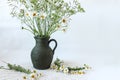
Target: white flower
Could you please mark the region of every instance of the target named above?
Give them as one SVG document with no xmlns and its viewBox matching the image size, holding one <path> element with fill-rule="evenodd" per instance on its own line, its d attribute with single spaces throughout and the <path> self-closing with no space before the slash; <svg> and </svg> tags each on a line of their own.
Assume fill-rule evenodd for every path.
<svg viewBox="0 0 120 80">
<path fill-rule="evenodd" d="M 30 80 L 39 80 L 39 79 L 42 75 L 42 73 L 37 73 L 35 70 L 34 72 L 30 74 L 29 79 Z"/>
<path fill-rule="evenodd" d="M 24 14 L 27 16 L 29 16 L 29 13 Z"/>
<path fill-rule="evenodd" d="M 39 76 L 42 76 L 42 73 L 39 73 Z"/>
<path fill-rule="evenodd" d="M 74 74 L 78 74 L 78 71 L 74 71 Z"/>
<path fill-rule="evenodd" d="M 38 76 L 34 79 L 38 80 L 39 80 L 39 79 L 42 75 L 42 73 L 37 74 L 39 73 L 35 74 Z"/>
<path fill-rule="evenodd" d="M 79 69 L 78 74 L 82 75 L 86 73 L 85 72 L 80 70 Z"/>
<path fill-rule="evenodd" d="M 86 64 L 84 64 L 84 66 L 86 70 L 91 69 L 91 67 L 90 67 Z"/>
<path fill-rule="evenodd" d="M 51 64 L 51 69 L 54 69 L 55 68 L 55 64 L 53 64 L 52 66 Z"/>
<path fill-rule="evenodd" d="M 68 68 L 64 68 L 63 72 L 66 73 L 70 72 L 69 71 L 69 69 Z"/>
<path fill-rule="evenodd" d="M 66 29 L 63 29 L 63 32 L 66 32 Z"/>
<path fill-rule="evenodd" d="M 37 16 L 39 14 L 37 12 L 33 11 L 25 11 L 25 16 L 28 17 L 32 18 Z"/>
<path fill-rule="evenodd" d="M 43 13 L 40 15 L 40 19 L 45 19 L 46 18 L 46 14 L 44 13 Z"/>
<path fill-rule="evenodd" d="M 55 70 L 58 71 L 58 66 L 55 66 Z"/>
<path fill-rule="evenodd" d="M 23 80 L 27 80 L 27 77 L 25 76 L 23 76 Z"/>
<path fill-rule="evenodd" d="M 33 80 L 34 79 L 38 76 L 34 73 L 31 73 L 30 76 Z"/>
<path fill-rule="evenodd" d="M 70 71 L 71 74 L 75 74 L 75 71 Z"/>
<path fill-rule="evenodd" d="M 57 67 L 54 63 L 51 67 L 52 69 L 56 69 L 57 71 L 58 67 L 58 65 Z"/>
<path fill-rule="evenodd" d="M 68 25 L 69 21 L 70 23 L 70 18 L 66 17 L 63 17 L 61 21 L 61 25 L 64 26 Z"/>
<path fill-rule="evenodd" d="M 64 70 L 64 65 L 60 66 L 59 70 L 62 71 Z"/>
<path fill-rule="evenodd" d="M 35 70 L 33 70 L 33 73 L 37 73 L 37 71 Z"/>
<path fill-rule="evenodd" d="M 37 12 L 33 12 L 32 15 L 33 17 L 37 16 Z"/>
<path fill-rule="evenodd" d="M 63 18 L 62 21 L 63 23 L 67 23 L 67 19 L 65 18 Z"/>
</svg>

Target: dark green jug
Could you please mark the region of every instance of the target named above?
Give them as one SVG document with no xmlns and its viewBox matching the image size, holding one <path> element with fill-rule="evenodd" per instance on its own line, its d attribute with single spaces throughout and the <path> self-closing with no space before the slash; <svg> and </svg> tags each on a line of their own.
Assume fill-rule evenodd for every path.
<svg viewBox="0 0 120 80">
<path fill-rule="evenodd" d="M 39 69 L 48 69 L 50 66 L 53 59 L 54 52 L 57 46 L 57 41 L 55 39 L 51 39 L 49 40 L 50 37 L 46 37 L 42 38 L 38 36 L 34 37 L 36 41 L 36 44 L 34 48 L 32 49 L 31 54 L 31 58 L 33 65 L 34 68 Z M 49 46 L 50 42 L 51 42 L 54 41 L 55 43 L 55 48 L 54 46 L 53 51 Z"/>
</svg>

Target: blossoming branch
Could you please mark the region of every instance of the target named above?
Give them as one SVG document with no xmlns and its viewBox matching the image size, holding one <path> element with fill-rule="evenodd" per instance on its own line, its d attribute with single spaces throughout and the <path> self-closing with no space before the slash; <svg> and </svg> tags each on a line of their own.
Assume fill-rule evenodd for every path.
<svg viewBox="0 0 120 80">
<path fill-rule="evenodd" d="M 13 17 L 17 17 L 22 23 L 22 29 L 28 30 L 29 31 L 35 35 L 36 36 L 44 37 L 48 37 L 55 32 L 59 30 L 62 31 L 66 31 L 67 27 L 68 29 L 68 24 L 70 20 L 70 16 L 71 16 L 79 12 L 84 12 L 84 10 L 81 6 L 79 2 L 76 0 L 74 0 L 70 2 L 66 2 L 63 0 L 8 0 L 9 4 L 10 5 L 12 10 L 11 13 L 11 14 Z"/>
</svg>

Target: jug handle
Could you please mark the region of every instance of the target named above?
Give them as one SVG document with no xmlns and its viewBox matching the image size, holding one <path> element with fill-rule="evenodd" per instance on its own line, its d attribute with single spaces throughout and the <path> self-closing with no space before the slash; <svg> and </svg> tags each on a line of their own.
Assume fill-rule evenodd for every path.
<svg viewBox="0 0 120 80">
<path fill-rule="evenodd" d="M 54 53 L 54 52 L 57 47 L 57 41 L 54 39 L 50 39 L 48 42 L 49 45 L 50 43 L 50 42 L 54 41 L 55 43 L 55 47 L 53 49 L 53 55 Z"/>
</svg>

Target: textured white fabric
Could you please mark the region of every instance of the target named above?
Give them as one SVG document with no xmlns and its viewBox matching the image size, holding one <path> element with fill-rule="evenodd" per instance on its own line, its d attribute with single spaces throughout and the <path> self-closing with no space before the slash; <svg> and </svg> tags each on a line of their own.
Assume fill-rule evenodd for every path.
<svg viewBox="0 0 120 80">
<path fill-rule="evenodd" d="M 86 71 L 88 72 L 84 75 L 74 75 L 64 74 L 60 72 L 57 72 L 53 70 L 47 69 L 49 70 L 36 70 L 39 72 L 43 74 L 43 76 L 39 79 L 42 80 L 109 80 L 120 79 L 119 75 L 120 71 L 120 65 L 118 65 L 110 64 L 109 61 L 111 59 L 104 57 L 99 56 L 92 57 L 94 56 L 89 56 L 81 54 L 82 55 L 76 54 L 78 55 L 74 55 L 70 53 L 71 54 L 57 55 L 57 56 L 55 54 L 54 59 L 56 59 L 56 57 L 59 56 L 60 59 L 64 60 L 65 64 L 65 65 L 70 66 L 80 66 L 85 63 L 88 64 L 92 67 L 92 70 Z M 25 53 L 29 53 L 25 51 L 20 52 L 19 50 L 18 52 L 16 51 L 15 53 L 12 53 L 8 56 L 4 55 L 3 54 L 1 59 L 0 57 L 0 59 L 8 62 L 13 64 L 17 64 L 29 69 L 34 70 L 34 67 L 33 69 L 32 64 L 30 59 L 30 55 Z M 4 70 L 0 70 L 0 80 L 22 80 L 22 76 L 26 75 L 23 73 L 18 72 L 14 71 Z M 0 66 L 6 66 L 6 64 L 2 62 L 0 62 Z M 62 56 L 66 56 L 69 55 L 69 57 L 64 57 Z"/>
</svg>

